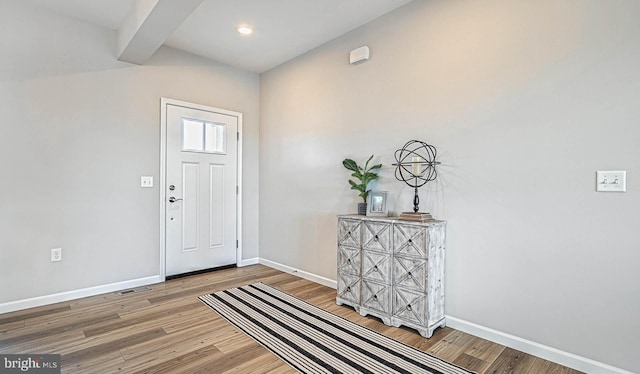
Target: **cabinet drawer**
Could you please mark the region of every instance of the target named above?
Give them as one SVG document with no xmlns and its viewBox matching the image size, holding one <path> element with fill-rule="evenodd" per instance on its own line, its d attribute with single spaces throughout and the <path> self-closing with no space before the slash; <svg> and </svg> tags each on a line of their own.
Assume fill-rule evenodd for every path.
<svg viewBox="0 0 640 374">
<path fill-rule="evenodd" d="M 365 250 L 362 253 L 362 275 L 363 279 L 371 280 L 387 284 L 391 284 L 391 256 L 386 254 Z"/>
<path fill-rule="evenodd" d="M 337 266 L 338 274 L 350 274 L 359 276 L 361 273 L 361 266 L 360 249 L 346 246 L 338 246 L 338 261 Z"/>
<path fill-rule="evenodd" d="M 360 295 L 361 281 L 359 276 L 352 275 L 348 274 L 338 274 L 337 281 L 337 298 L 350 303 L 353 305 L 358 305 L 360 302 Z"/>
<path fill-rule="evenodd" d="M 393 286 L 392 292 L 393 318 L 422 326 L 427 326 L 427 300 L 425 294 Z"/>
<path fill-rule="evenodd" d="M 403 257 L 395 256 L 393 259 L 393 284 L 396 285 L 419 292 L 423 292 L 426 291 L 428 268 L 427 269 L 428 262 L 425 258 Z"/>
<path fill-rule="evenodd" d="M 361 307 L 369 310 L 373 310 L 378 312 L 385 316 L 390 316 L 391 310 L 391 285 L 364 280 L 362 281 L 361 302 Z"/>
<path fill-rule="evenodd" d="M 361 221 L 352 219 L 339 219 L 338 228 L 338 245 L 355 247 L 358 248 L 361 246 Z"/>
<path fill-rule="evenodd" d="M 428 245 L 428 226 L 422 226 L 406 224 L 396 224 L 393 231 L 394 233 L 394 252 L 395 254 L 419 257 L 426 257 Z"/>
<path fill-rule="evenodd" d="M 366 221 L 363 223 L 362 234 L 363 249 L 373 250 L 386 253 L 391 253 L 391 223 L 370 221 Z"/>
</svg>

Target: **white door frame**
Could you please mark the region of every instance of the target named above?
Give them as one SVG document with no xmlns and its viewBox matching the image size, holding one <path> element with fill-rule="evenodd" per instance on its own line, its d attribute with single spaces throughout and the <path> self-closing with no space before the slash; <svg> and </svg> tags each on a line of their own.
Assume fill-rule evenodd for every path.
<svg viewBox="0 0 640 374">
<path fill-rule="evenodd" d="M 160 192 L 160 240 L 159 257 L 160 263 L 159 274 L 162 282 L 166 279 L 166 188 L 167 123 L 167 105 L 172 105 L 219 113 L 235 117 L 238 119 L 238 137 L 237 160 L 237 192 L 236 197 L 237 201 L 236 224 L 237 245 L 236 252 L 236 265 L 240 267 L 242 259 L 242 143 L 243 139 L 242 132 L 242 113 L 177 100 L 161 97 L 161 122 L 160 126 L 161 130 L 160 146 L 160 180 L 158 185 Z"/>
</svg>

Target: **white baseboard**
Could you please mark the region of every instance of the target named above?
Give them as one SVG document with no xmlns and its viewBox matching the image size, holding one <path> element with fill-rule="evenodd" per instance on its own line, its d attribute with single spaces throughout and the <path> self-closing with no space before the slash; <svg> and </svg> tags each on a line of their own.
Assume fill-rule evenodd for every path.
<svg viewBox="0 0 640 374">
<path fill-rule="evenodd" d="M 240 267 L 248 266 L 258 264 L 259 262 L 259 257 L 256 257 L 248 259 L 243 259 L 238 262 L 237 266 Z"/>
<path fill-rule="evenodd" d="M 300 277 L 335 289 L 337 288 L 337 282 L 334 280 L 328 278 L 304 271 L 285 265 L 272 261 L 263 258 L 259 258 L 259 263 L 266 266 Z"/>
<path fill-rule="evenodd" d="M 161 276 L 157 275 L 148 277 L 119 282 L 64 292 L 15 301 L 8 302 L 0 304 L 0 314 L 46 305 L 52 304 L 65 301 L 117 291 L 161 282 Z"/>
<path fill-rule="evenodd" d="M 633 374 L 632 372 L 570 353 L 509 334 L 450 316 L 446 316 L 446 325 L 454 329 L 524 352 L 586 373 L 595 374 Z"/>
</svg>

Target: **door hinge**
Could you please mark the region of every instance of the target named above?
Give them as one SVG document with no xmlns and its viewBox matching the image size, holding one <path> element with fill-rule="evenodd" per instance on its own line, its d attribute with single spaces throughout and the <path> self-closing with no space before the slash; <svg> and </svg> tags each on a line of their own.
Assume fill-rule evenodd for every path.
<svg viewBox="0 0 640 374">
<path fill-rule="evenodd" d="M 237 141 L 241 140 L 240 139 L 240 135 L 238 131 L 237 133 Z"/>
<path fill-rule="evenodd" d="M 240 247 L 239 246 L 239 242 L 240 241 L 236 240 L 236 248 Z"/>
<path fill-rule="evenodd" d="M 239 194 L 239 186 L 236 186 L 236 194 Z"/>
</svg>

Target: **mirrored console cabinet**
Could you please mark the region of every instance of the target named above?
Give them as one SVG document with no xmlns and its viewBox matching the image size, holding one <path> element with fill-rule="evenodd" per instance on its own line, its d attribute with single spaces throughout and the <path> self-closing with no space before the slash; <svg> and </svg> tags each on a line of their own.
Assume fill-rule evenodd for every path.
<svg viewBox="0 0 640 374">
<path fill-rule="evenodd" d="M 351 306 L 362 315 L 372 315 L 381 319 L 385 324 L 396 327 L 403 325 L 416 329 L 423 337 L 430 338 L 437 327 L 445 326 L 444 301 L 445 221 L 432 221 L 424 223 L 398 220 L 397 218 L 377 217 L 369 217 L 358 215 L 340 215 L 338 220 L 337 293 L 336 304 Z"/>
</svg>

